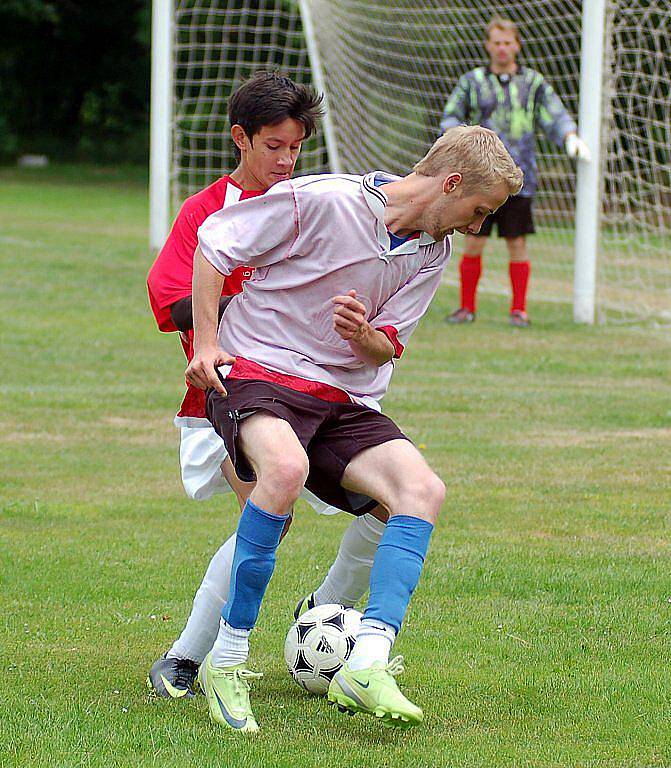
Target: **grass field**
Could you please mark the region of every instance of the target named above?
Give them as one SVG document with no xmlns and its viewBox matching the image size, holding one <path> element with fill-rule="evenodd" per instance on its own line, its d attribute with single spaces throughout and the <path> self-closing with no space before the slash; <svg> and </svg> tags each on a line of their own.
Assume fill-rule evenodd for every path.
<svg viewBox="0 0 671 768">
<path fill-rule="evenodd" d="M 407 657 L 402 686 L 426 711 L 426 724 L 410 733 L 385 732 L 371 719 L 345 717 L 302 693 L 283 669 L 281 649 L 294 601 L 318 583 L 334 554 L 346 518 L 320 519 L 302 506 L 280 556 L 253 640 L 252 667 L 266 674 L 253 693 L 262 732 L 253 741 L 219 732 L 209 722 L 204 697 L 180 704 L 149 700 L 143 682 L 149 666 L 179 632 L 208 559 L 236 523 L 232 498 L 196 504 L 183 497 L 177 471 L 177 434 L 170 422 L 181 396 L 183 364 L 176 338 L 158 335 L 147 307 L 144 278 L 148 265 L 145 187 L 133 173 L 65 169 L 47 174 L 0 170 L 0 253 L 2 261 L 2 372 L 0 536 L 2 694 L 0 698 L 0 766 L 339 766 L 343 768 L 391 766 L 671 766 L 671 544 L 671 403 L 669 339 L 662 330 L 574 327 L 567 305 L 532 303 L 533 328 L 519 332 L 505 325 L 505 298 L 484 295 L 477 324 L 448 329 L 442 319 L 455 302 L 454 288 L 443 288 L 399 365 L 385 408 L 421 447 L 448 487 L 448 496 L 424 574 L 396 649 Z"/>
</svg>

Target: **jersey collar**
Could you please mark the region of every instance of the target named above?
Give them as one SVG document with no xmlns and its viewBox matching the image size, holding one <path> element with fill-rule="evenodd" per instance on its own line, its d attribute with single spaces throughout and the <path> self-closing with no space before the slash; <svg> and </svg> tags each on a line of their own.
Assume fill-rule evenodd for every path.
<svg viewBox="0 0 671 768">
<path fill-rule="evenodd" d="M 524 65 L 518 64 L 515 72 L 509 75 L 509 81 L 523 74 L 524 72 Z M 485 67 L 486 72 L 488 76 L 495 77 L 500 79 L 500 75 L 496 74 L 492 71 L 491 64 L 487 64 Z"/>
<path fill-rule="evenodd" d="M 387 202 L 387 198 L 383 191 L 383 187 L 375 187 L 376 179 L 387 182 L 399 180 L 401 177 L 381 171 L 374 171 L 365 175 L 361 180 L 362 191 L 367 204 L 377 220 L 377 240 L 383 251 L 379 257 L 388 262 L 393 258 L 400 255 L 417 253 L 419 246 L 427 245 L 436 242 L 427 232 L 421 232 L 419 237 L 409 239 L 392 250 L 390 237 L 384 219 L 384 215 Z"/>
</svg>

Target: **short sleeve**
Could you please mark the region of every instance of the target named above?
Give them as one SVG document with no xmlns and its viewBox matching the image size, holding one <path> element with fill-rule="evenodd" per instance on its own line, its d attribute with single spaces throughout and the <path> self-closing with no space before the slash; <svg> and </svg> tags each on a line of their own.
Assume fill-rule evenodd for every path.
<svg viewBox="0 0 671 768">
<path fill-rule="evenodd" d="M 165 331 L 173 331 L 177 330 L 170 316 L 170 306 L 177 301 L 190 295 L 192 290 L 193 258 L 198 241 L 197 236 L 197 214 L 191 201 L 187 200 L 182 207 L 175 221 L 165 244 L 159 253 L 148 275 L 147 282 L 150 304 L 160 330 Z"/>
<path fill-rule="evenodd" d="M 289 182 L 282 182 L 272 187 L 265 195 L 242 201 L 209 216 L 198 230 L 198 243 L 206 259 L 222 274 L 229 275 L 238 267 L 260 267 L 278 263 L 290 257 L 300 232 L 300 216 L 293 185 Z"/>
<path fill-rule="evenodd" d="M 444 268 L 449 258 L 451 243 L 448 239 L 443 243 L 436 243 L 434 247 L 439 253 L 432 258 L 396 293 L 382 306 L 380 312 L 369 321 L 374 328 L 385 333 L 392 343 L 395 351 L 394 357 L 400 357 L 412 333 L 427 310 L 440 284 Z"/>
</svg>

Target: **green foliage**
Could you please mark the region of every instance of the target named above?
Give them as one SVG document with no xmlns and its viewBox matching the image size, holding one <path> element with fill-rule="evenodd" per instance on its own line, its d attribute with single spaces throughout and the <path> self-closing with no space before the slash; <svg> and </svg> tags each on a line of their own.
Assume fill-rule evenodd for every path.
<svg viewBox="0 0 671 768">
<path fill-rule="evenodd" d="M 142 0 L 101 0 L 93 6 L 83 0 L 64 2 L 19 1 L 0 4 L 0 101 L 3 105 L 4 120 L 0 124 L 0 160 L 10 160 L 20 153 L 45 153 L 55 157 L 78 157 L 98 161 L 131 160 L 142 161 L 146 157 L 149 86 L 149 26 L 148 5 Z"/>
<path fill-rule="evenodd" d="M 42 0 L 3 0 L 2 11 L 9 16 L 34 23 L 44 22 L 57 23 L 59 16 L 57 9 L 57 3 L 49 2 Z"/>
</svg>

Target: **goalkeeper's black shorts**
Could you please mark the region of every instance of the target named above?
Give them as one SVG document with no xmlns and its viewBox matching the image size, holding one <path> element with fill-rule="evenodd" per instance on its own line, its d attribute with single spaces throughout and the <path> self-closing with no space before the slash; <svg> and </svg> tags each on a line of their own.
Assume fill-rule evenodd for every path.
<svg viewBox="0 0 671 768">
<path fill-rule="evenodd" d="M 494 225 L 496 223 L 499 237 L 512 238 L 535 233 L 532 214 L 532 205 L 533 201 L 531 197 L 518 195 L 509 198 L 496 212 L 485 219 L 479 232 L 479 236 L 490 236 Z"/>
</svg>

